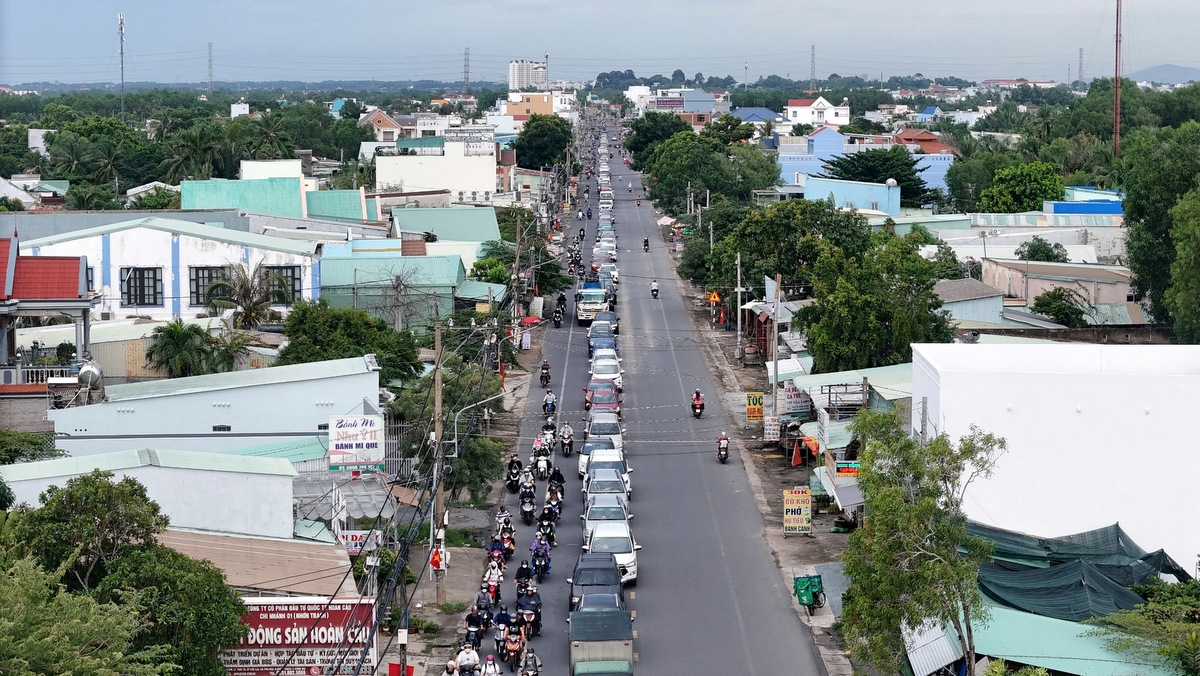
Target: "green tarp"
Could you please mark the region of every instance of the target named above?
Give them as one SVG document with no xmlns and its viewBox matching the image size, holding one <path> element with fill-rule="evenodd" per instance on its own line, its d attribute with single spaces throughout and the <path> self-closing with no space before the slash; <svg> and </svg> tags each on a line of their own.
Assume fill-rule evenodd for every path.
<svg viewBox="0 0 1200 676">
<path fill-rule="evenodd" d="M 982 566 L 979 573 L 980 590 L 993 600 L 1020 610 L 1051 618 L 1079 622 L 1108 615 L 1119 610 L 1128 610 L 1145 601 L 1142 597 L 1112 580 L 1096 567 L 1086 562 L 1077 561 L 1049 567 L 1018 571 L 1006 570 L 994 565 Z"/>
</svg>

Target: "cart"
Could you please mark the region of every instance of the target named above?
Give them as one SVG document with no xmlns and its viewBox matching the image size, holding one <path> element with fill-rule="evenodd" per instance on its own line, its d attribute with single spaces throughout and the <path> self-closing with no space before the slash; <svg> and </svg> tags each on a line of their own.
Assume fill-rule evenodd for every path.
<svg viewBox="0 0 1200 676">
<path fill-rule="evenodd" d="M 793 593 L 801 605 L 805 607 L 809 615 L 814 615 L 817 609 L 823 607 L 826 601 L 826 597 L 823 588 L 822 580 L 820 574 L 810 576 L 798 576 L 793 578 Z"/>
</svg>

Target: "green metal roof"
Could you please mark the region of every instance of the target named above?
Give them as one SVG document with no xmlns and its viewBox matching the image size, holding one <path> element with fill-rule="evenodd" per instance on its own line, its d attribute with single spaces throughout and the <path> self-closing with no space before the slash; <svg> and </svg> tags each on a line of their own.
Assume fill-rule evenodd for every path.
<svg viewBox="0 0 1200 676">
<path fill-rule="evenodd" d="M 332 544 L 336 544 L 337 540 L 333 534 L 325 524 L 319 521 L 315 521 L 303 519 L 297 519 L 294 523 L 294 537 L 298 539 L 308 540 Z"/>
<path fill-rule="evenodd" d="M 368 365 L 367 357 L 351 358 L 203 375 L 106 386 L 105 391 L 106 401 L 111 402 L 186 394 L 321 379 L 365 373 L 375 369 Z"/>
<path fill-rule="evenodd" d="M 305 439 L 293 440 L 272 444 L 243 448 L 229 451 L 225 454 L 233 455 L 270 458 L 279 458 L 287 460 L 292 463 L 302 462 L 326 458 L 328 454 L 328 435 L 320 435 Z"/>
<path fill-rule="evenodd" d="M 433 136 L 433 137 L 407 138 L 396 139 L 395 147 L 400 148 L 444 148 L 445 140 L 444 136 Z"/>
<path fill-rule="evenodd" d="M 1134 658 L 1110 651 L 1102 637 L 1087 635 L 1096 628 L 1087 625 L 1045 617 L 1003 607 L 990 606 L 991 620 L 984 626 L 977 622 L 972 627 L 977 654 L 1046 668 L 1054 671 L 1083 676 L 1166 676 L 1172 672 L 1157 665 L 1137 662 Z"/>
<path fill-rule="evenodd" d="M 66 195 L 69 190 L 69 180 L 43 180 L 30 190 L 30 192 L 52 192 L 61 197 Z"/>
<path fill-rule="evenodd" d="M 465 279 L 458 288 L 456 293 L 457 297 L 465 299 L 477 300 L 485 303 L 488 299 L 488 292 L 491 291 L 491 297 L 494 302 L 502 302 L 505 297 L 508 288 L 502 284 L 489 283 L 471 279 Z"/>
<path fill-rule="evenodd" d="M 792 379 L 797 388 L 801 390 L 828 385 L 853 384 L 860 384 L 865 376 L 870 384 L 874 388 L 886 399 L 890 400 L 912 397 L 912 362 L 890 366 L 866 369 L 798 376 Z"/>
<path fill-rule="evenodd" d="M 21 249 L 25 250 L 43 246 L 79 240 L 136 228 L 146 228 L 184 236 L 216 241 L 238 246 L 243 246 L 299 255 L 315 255 L 318 244 L 308 241 L 288 239 L 259 234 L 230 230 L 215 225 L 158 217 L 146 217 L 63 233 L 21 242 Z"/>
<path fill-rule="evenodd" d="M 323 289 L 338 287 L 391 286 L 394 276 L 406 277 L 406 284 L 416 287 L 458 287 L 465 281 L 465 271 L 460 256 L 401 256 L 397 255 L 389 257 L 374 257 L 354 256 L 347 258 L 323 258 L 321 262 L 321 284 Z"/>
<path fill-rule="evenodd" d="M 88 473 L 94 470 L 113 471 L 149 466 L 184 469 L 287 476 L 294 477 L 298 475 L 290 462 L 280 458 L 262 458 L 176 450 L 141 448 L 94 455 L 62 458 L 4 466 L 0 468 L 0 475 L 8 482 L 76 476 Z"/>
<path fill-rule="evenodd" d="M 451 207 L 449 208 L 426 208 L 394 209 L 392 213 L 396 228 L 403 231 L 433 233 L 439 240 L 456 241 L 483 242 L 501 239 L 494 209 L 490 207 Z"/>
</svg>

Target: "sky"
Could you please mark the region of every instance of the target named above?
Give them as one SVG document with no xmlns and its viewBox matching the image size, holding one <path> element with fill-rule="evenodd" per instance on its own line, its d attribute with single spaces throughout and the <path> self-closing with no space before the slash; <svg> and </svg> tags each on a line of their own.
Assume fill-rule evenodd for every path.
<svg viewBox="0 0 1200 676">
<path fill-rule="evenodd" d="M 26 0 L 0 0 L 0 83 L 119 81 L 117 12 L 125 12 L 125 72 L 127 81 L 198 82 L 207 80 L 208 43 L 212 43 L 213 77 L 219 81 L 297 80 L 311 82 L 336 79 L 462 81 L 465 49 L 470 49 L 471 81 L 504 81 L 509 60 L 549 58 L 551 79 L 590 79 L 602 71 L 632 69 L 641 77 L 683 69 L 684 73 L 756 78 L 773 74 L 805 80 L 810 74 L 810 49 L 815 45 L 817 74 L 889 76 L 920 72 L 928 76 L 954 75 L 977 80 L 993 77 L 1066 80 L 1068 64 L 1077 79 L 1078 50 L 1083 47 L 1085 77 L 1112 74 L 1115 0 L 927 0 L 900 6 L 892 0 L 861 0 L 839 3 L 784 3 L 755 0 L 505 0 L 438 0 L 434 2 L 332 2 L 328 0 L 59 0 L 51 13 L 37 10 Z M 1123 72 L 1169 63 L 1200 68 L 1200 53 L 1191 46 L 1200 30 L 1200 3 L 1193 0 L 1135 0 L 1125 3 Z"/>
</svg>

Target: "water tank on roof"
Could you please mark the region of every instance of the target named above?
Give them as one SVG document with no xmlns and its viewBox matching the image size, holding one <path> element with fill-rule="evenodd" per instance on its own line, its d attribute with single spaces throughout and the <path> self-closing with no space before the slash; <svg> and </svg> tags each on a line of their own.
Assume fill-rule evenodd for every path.
<svg viewBox="0 0 1200 676">
<path fill-rule="evenodd" d="M 80 368 L 78 376 L 78 380 L 79 384 L 90 389 L 98 387 L 103 376 L 102 370 L 98 364 L 89 361 L 83 364 Z"/>
</svg>

